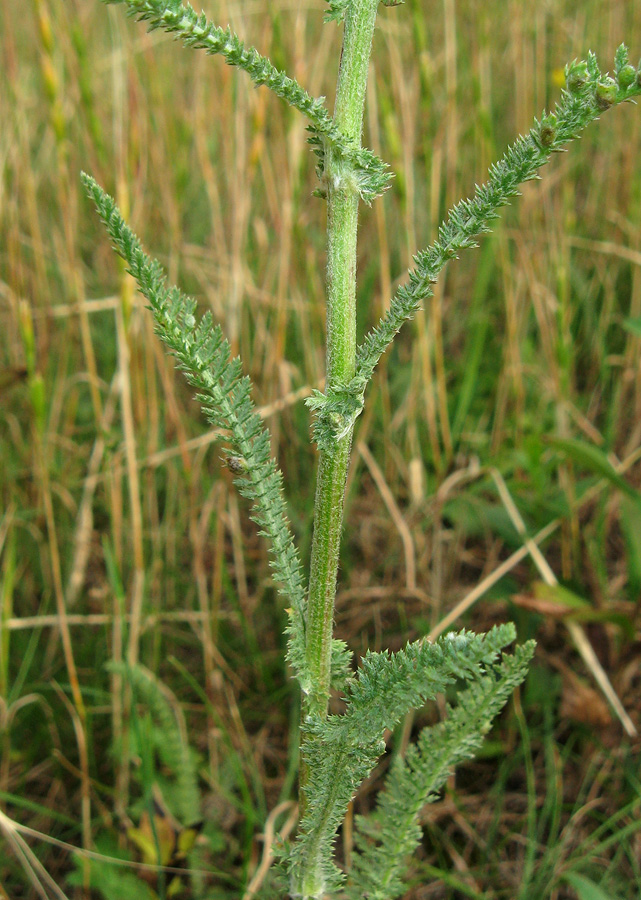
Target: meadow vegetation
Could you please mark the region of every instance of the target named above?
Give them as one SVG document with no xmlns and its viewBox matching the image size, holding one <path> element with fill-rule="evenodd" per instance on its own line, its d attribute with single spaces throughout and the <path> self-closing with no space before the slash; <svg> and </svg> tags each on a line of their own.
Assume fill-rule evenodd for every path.
<svg viewBox="0 0 641 900">
<path fill-rule="evenodd" d="M 305 559 L 311 543 L 315 457 L 305 399 L 324 386 L 324 214 L 302 118 L 218 60 L 185 51 L 158 31 L 151 34 L 95 0 L 10 0 L 0 11 L 6 89 L 0 92 L 0 355 L 0 812 L 0 898 L 73 896 L 238 898 L 266 890 L 271 853 L 294 829 L 299 701 L 284 661 L 286 614 L 246 504 L 236 493 L 217 429 L 204 434 L 198 405 L 153 333 L 153 323 L 123 266 L 120 272 L 78 177 L 83 168 L 107 188 L 170 277 L 214 315 L 247 368 L 284 477 L 290 518 Z M 423 817 L 425 833 L 406 898 L 626 899 L 641 895 L 641 825 L 638 775 L 641 425 L 641 119 L 624 105 L 609 111 L 523 191 L 479 248 L 445 269 L 432 297 L 382 360 L 357 425 L 348 487 L 336 614 L 337 634 L 359 655 L 463 626 L 486 632 L 497 622 L 515 620 L 520 641 L 536 638 L 539 647 L 530 675 L 473 763 L 464 764 Z M 409 0 L 401 10 L 381 8 L 372 59 L 363 142 L 388 161 L 396 175 L 391 191 L 361 211 L 357 293 L 359 337 L 376 323 L 419 249 L 433 241 L 447 209 L 486 179 L 487 168 L 561 93 L 564 63 L 593 49 L 605 70 L 622 39 L 641 52 L 641 11 L 630 1 L 524 4 L 517 0 L 432 5 Z M 233 29 L 331 105 L 341 30 L 321 24 L 325 4 L 208 3 L 208 17 Z M 390 752 L 359 793 L 340 834 L 340 858 L 348 865 L 354 848 L 351 818 L 370 809 L 391 758 L 445 709 L 443 698 L 406 718 L 390 739 Z M 71 852 L 64 844 L 136 862 L 126 870 Z M 121 689 L 134 670 L 133 704 Z M 11 819 L 33 832 L 11 831 Z"/>
</svg>

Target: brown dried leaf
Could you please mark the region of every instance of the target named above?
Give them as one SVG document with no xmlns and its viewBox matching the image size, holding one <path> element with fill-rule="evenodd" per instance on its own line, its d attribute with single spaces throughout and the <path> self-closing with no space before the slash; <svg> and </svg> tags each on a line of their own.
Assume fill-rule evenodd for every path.
<svg viewBox="0 0 641 900">
<path fill-rule="evenodd" d="M 612 717 L 609 707 L 600 693 L 572 674 L 570 678 L 564 677 L 561 703 L 559 712 L 561 719 L 568 719 L 585 724 L 594 728 L 605 728 L 612 725 Z"/>
</svg>

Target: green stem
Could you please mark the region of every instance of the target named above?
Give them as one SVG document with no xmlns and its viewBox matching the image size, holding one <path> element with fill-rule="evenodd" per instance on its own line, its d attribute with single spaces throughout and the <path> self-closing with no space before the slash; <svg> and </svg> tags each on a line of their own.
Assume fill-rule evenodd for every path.
<svg viewBox="0 0 641 900">
<path fill-rule="evenodd" d="M 320 451 L 316 491 L 309 592 L 306 614 L 306 659 L 311 686 L 301 708 L 303 750 L 300 773 L 300 819 L 305 819 L 307 801 L 306 790 L 313 761 L 305 758 L 305 745 L 309 739 L 305 726 L 306 717 L 326 717 L 330 690 L 334 605 L 346 480 L 350 459 L 353 425 L 329 449 Z M 327 359 L 326 392 L 338 388 L 354 377 L 356 349 L 356 258 L 359 192 L 354 167 L 345 156 L 341 157 L 326 145 L 325 172 L 328 206 L 327 319 Z M 346 12 L 333 122 L 354 149 L 360 148 L 366 85 L 378 0 L 353 0 Z M 294 893 L 304 898 L 320 898 L 326 893 L 321 848 L 313 844 L 297 873 Z"/>
<path fill-rule="evenodd" d="M 321 450 L 317 480 L 306 633 L 306 650 L 312 688 L 305 704 L 307 713 L 325 716 L 329 699 L 334 605 L 345 486 L 350 457 L 352 433 L 352 427 L 336 443 L 330 452 Z M 326 169 L 328 208 L 327 317 L 327 392 L 345 384 L 353 377 L 355 369 L 356 329 L 356 251 L 359 196 L 353 166 L 328 149 Z M 346 12 L 334 116 L 334 123 L 356 150 L 360 146 L 366 85 L 378 0 L 353 0 Z"/>
</svg>

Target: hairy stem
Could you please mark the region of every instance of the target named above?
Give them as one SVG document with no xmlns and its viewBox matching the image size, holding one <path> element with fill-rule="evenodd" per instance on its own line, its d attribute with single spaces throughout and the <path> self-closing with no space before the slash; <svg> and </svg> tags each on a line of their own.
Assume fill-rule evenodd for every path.
<svg viewBox="0 0 641 900">
<path fill-rule="evenodd" d="M 317 479 L 306 628 L 306 657 L 311 688 L 302 706 L 303 743 L 310 739 L 305 729 L 305 717 L 326 717 L 330 690 L 334 608 L 345 486 L 350 457 L 353 422 L 330 448 L 321 449 Z M 330 391 L 348 382 L 355 375 L 356 333 L 356 257 L 359 192 L 354 170 L 344 155 L 340 156 L 328 146 L 325 173 L 328 207 L 327 319 L 327 366 L 326 389 Z M 346 13 L 333 123 L 356 150 L 360 146 L 366 85 L 378 0 L 353 0 Z M 323 897 L 325 883 L 321 854 L 318 847 L 303 863 L 298 873 L 299 883 L 294 886 L 295 893 L 305 898 Z M 306 789 L 310 779 L 308 763 L 301 764 L 301 820 L 306 810 Z"/>
<path fill-rule="evenodd" d="M 325 716 L 329 695 L 334 604 L 345 485 L 350 455 L 353 426 L 350 426 L 329 450 L 321 450 L 318 470 L 307 618 L 307 659 L 312 683 L 305 712 Z M 352 167 L 330 150 L 326 169 L 328 208 L 327 320 L 327 389 L 331 390 L 349 381 L 355 373 L 356 324 L 355 301 L 358 192 Z M 378 0 L 354 0 L 346 13 L 334 117 L 334 124 L 356 148 L 360 145 L 368 67 Z"/>
</svg>

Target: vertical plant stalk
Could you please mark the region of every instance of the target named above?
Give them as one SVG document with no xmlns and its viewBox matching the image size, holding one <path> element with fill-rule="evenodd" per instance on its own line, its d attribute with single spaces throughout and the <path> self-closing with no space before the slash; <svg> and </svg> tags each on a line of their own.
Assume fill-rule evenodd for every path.
<svg viewBox="0 0 641 900">
<path fill-rule="evenodd" d="M 304 710 L 307 714 L 326 716 L 330 685 L 334 605 L 345 487 L 351 449 L 353 422 L 329 449 L 321 449 L 317 480 L 307 613 L 306 652 L 311 684 Z M 356 333 L 356 268 L 357 224 L 359 193 L 353 165 L 344 155 L 339 156 L 331 147 L 326 147 L 325 173 L 328 208 L 327 317 L 327 366 L 326 389 L 328 393 L 348 383 L 355 373 Z M 378 0 L 353 0 L 346 11 L 333 123 L 355 149 L 360 148 L 366 85 Z"/>
<path fill-rule="evenodd" d="M 84 283 L 81 273 L 83 269 L 78 258 L 75 239 L 78 214 L 75 174 L 72 180 L 69 162 L 69 148 L 71 141 L 63 108 L 64 88 L 60 83 L 54 62 L 55 54 L 55 31 L 52 23 L 49 4 L 46 0 L 33 0 L 38 22 L 40 41 L 40 66 L 46 94 L 50 103 L 49 115 L 51 128 L 55 139 L 58 176 L 55 180 L 63 227 L 65 254 L 60 261 L 65 270 L 65 280 L 77 309 L 81 343 L 89 376 L 89 386 L 96 425 L 102 419 L 102 407 L 96 358 L 91 335 Z"/>
<path fill-rule="evenodd" d="M 301 705 L 302 749 L 300 768 L 300 820 L 305 819 L 310 772 L 303 745 L 311 738 L 304 728 L 307 716 L 324 718 L 327 714 L 330 688 L 334 607 L 345 489 L 351 451 L 353 423 L 329 446 L 320 446 L 316 491 L 308 600 L 306 614 L 306 661 L 310 688 Z M 356 361 L 356 260 L 359 193 L 353 165 L 326 143 L 324 175 L 328 205 L 326 393 L 339 389 L 354 377 Z M 339 69 L 333 122 L 356 151 L 360 146 L 369 61 L 379 0 L 353 0 L 345 13 L 343 41 Z M 323 855 L 319 846 L 305 858 L 297 887 L 302 897 L 320 897 L 324 891 Z"/>
<path fill-rule="evenodd" d="M 50 465 L 46 419 L 46 410 L 44 381 L 37 365 L 35 337 L 31 310 L 26 301 L 22 301 L 20 307 L 20 326 L 26 360 L 27 373 L 33 417 L 32 431 L 35 467 L 39 475 L 49 547 L 49 559 L 62 646 L 73 703 L 68 701 L 65 694 L 61 692 L 70 712 L 76 734 L 81 776 L 81 816 L 83 847 L 88 850 L 91 845 L 91 811 L 89 765 L 86 736 L 87 717 L 76 665 L 67 614 L 67 604 L 63 588 L 62 569 L 50 477 Z M 83 887 L 89 889 L 89 866 L 83 863 Z"/>
</svg>

